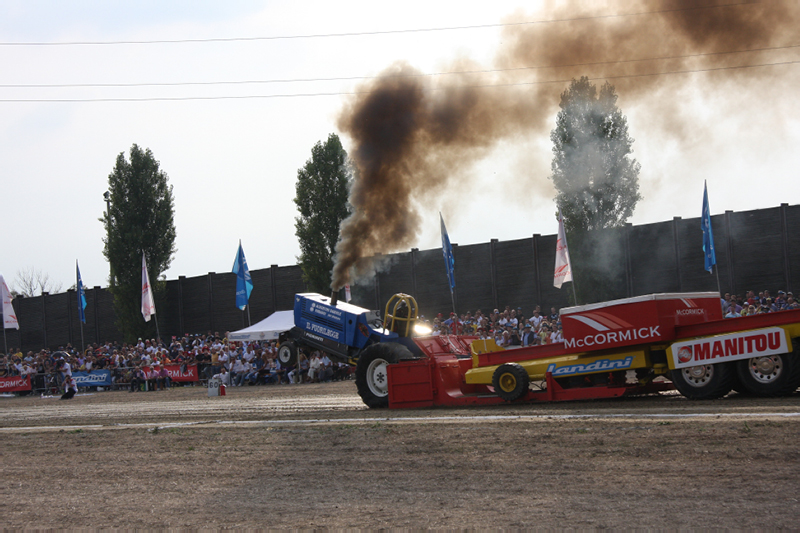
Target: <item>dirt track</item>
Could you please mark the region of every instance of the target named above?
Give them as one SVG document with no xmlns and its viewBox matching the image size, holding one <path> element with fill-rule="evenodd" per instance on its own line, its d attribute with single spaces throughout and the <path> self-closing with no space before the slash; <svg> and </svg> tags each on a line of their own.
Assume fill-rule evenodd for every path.
<svg viewBox="0 0 800 533">
<path fill-rule="evenodd" d="M 483 408 L 370 411 L 362 406 L 352 382 L 320 385 L 233 388 L 226 397 L 208 398 L 204 389 L 187 388 L 151 393 L 108 392 L 76 397 L 70 402 L 32 397 L 0 400 L 0 452 L 3 475 L 4 526 L 14 528 L 174 527 L 383 528 L 392 527 L 483 528 L 520 527 L 797 528 L 800 467 L 800 396 L 758 401 L 734 395 L 714 402 L 692 402 L 675 395 L 624 400 Z"/>
</svg>

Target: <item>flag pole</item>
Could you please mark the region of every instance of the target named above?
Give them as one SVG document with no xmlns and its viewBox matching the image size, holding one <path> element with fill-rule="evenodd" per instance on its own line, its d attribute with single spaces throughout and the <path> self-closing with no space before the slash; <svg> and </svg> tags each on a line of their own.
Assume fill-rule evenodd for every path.
<svg viewBox="0 0 800 533">
<path fill-rule="evenodd" d="M 571 283 L 572 284 L 574 300 L 575 300 L 575 303 L 576 307 L 579 303 L 578 302 L 575 284 L 575 280 L 573 279 Z"/>
<path fill-rule="evenodd" d="M 157 332 L 157 338 L 160 342 L 160 333 L 158 323 L 158 317 L 157 313 L 154 312 L 153 314 L 155 319 L 155 324 Z"/>
</svg>

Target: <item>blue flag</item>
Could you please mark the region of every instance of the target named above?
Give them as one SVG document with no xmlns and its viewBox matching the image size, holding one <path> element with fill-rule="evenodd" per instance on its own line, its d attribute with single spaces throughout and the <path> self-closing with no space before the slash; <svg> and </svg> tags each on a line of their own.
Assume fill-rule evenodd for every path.
<svg viewBox="0 0 800 533">
<path fill-rule="evenodd" d="M 441 213 L 440 214 L 441 227 L 442 247 L 444 259 L 451 292 L 452 293 L 455 287 L 454 264 L 454 257 L 452 248 L 446 228 Z"/>
<path fill-rule="evenodd" d="M 85 309 L 87 305 L 84 288 L 77 260 L 76 261 L 77 285 L 77 299 L 79 314 L 79 318 L 82 323 L 86 323 L 85 314 Z"/>
<path fill-rule="evenodd" d="M 713 236 L 707 190 L 707 184 L 704 183 L 704 192 L 701 222 L 701 227 L 703 234 L 703 245 L 705 269 L 710 272 L 712 272 L 713 267 L 716 263 L 716 259 L 714 245 Z"/>
<path fill-rule="evenodd" d="M 236 259 L 233 266 L 232 272 L 237 274 L 236 295 L 236 305 L 240 310 L 244 310 L 248 304 L 249 298 L 253 288 L 251 277 L 240 240 L 239 248 Z"/>
</svg>

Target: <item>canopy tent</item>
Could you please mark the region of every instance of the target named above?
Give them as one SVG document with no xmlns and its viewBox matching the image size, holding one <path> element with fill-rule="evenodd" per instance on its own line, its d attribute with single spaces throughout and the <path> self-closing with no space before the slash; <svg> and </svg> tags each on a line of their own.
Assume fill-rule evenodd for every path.
<svg viewBox="0 0 800 533">
<path fill-rule="evenodd" d="M 278 311 L 263 320 L 249 327 L 230 333 L 228 341 L 249 341 L 272 340 L 278 339 L 280 333 L 290 330 L 294 325 L 294 311 Z"/>
</svg>

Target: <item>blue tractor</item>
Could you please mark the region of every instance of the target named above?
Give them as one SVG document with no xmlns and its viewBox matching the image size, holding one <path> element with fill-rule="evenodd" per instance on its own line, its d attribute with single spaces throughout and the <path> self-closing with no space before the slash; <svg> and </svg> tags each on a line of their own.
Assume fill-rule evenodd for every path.
<svg viewBox="0 0 800 533">
<path fill-rule="evenodd" d="M 329 297 L 314 293 L 295 294 L 294 311 L 294 327 L 279 337 L 278 359 L 283 367 L 296 364 L 298 349 L 304 348 L 317 349 L 327 353 L 332 359 L 356 366 L 356 382 L 359 393 L 365 403 L 371 407 L 388 407 L 388 388 L 386 376 L 386 365 L 402 360 L 416 359 L 422 356 L 421 350 L 411 339 L 417 318 L 417 304 L 414 298 L 405 294 L 396 294 L 388 301 L 383 321 L 379 312 L 338 301 L 336 296 Z"/>
</svg>

